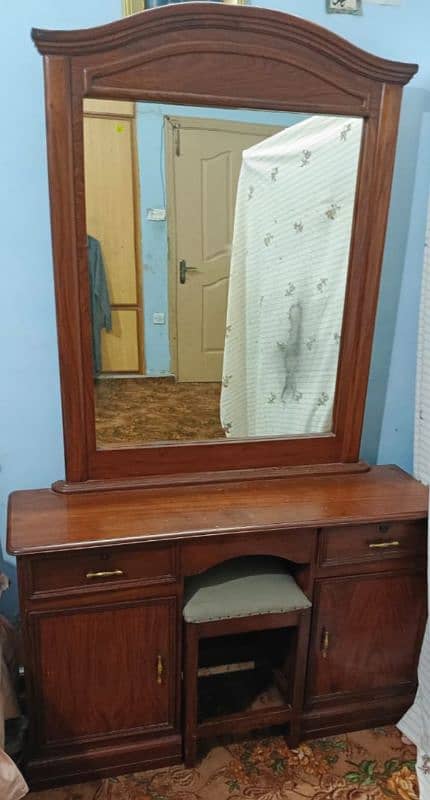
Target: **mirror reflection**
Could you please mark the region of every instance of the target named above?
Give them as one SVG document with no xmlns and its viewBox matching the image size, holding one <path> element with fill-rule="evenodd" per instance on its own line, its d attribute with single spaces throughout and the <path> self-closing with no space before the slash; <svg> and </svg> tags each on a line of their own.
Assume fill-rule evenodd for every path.
<svg viewBox="0 0 430 800">
<path fill-rule="evenodd" d="M 85 184 L 96 417 L 97 446 L 134 446 L 148 442 L 323 434 L 331 430 L 362 125 L 362 119 L 264 111 L 182 107 L 162 104 L 88 99 L 84 103 Z"/>
</svg>

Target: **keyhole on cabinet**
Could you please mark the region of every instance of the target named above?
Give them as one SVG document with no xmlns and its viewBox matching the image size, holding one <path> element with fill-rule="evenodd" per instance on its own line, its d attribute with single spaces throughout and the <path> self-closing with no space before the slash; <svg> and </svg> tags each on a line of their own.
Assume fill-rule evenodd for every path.
<svg viewBox="0 0 430 800">
<path fill-rule="evenodd" d="M 389 524 L 383 523 L 382 523 L 378 525 L 378 531 L 381 533 L 386 533 L 388 532 L 390 527 Z"/>
</svg>

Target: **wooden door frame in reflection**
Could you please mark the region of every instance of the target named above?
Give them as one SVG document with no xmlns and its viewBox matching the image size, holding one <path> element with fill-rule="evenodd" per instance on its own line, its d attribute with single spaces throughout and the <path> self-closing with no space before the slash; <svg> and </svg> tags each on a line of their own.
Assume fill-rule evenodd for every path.
<svg viewBox="0 0 430 800">
<path fill-rule="evenodd" d="M 313 23 L 280 12 L 212 3 L 185 3 L 152 10 L 97 28 L 78 31 L 33 31 L 33 38 L 45 62 L 49 173 L 67 482 L 56 487 L 64 490 L 93 485 L 92 481 L 173 480 L 200 479 L 203 473 L 253 476 L 259 471 L 305 466 L 319 471 L 322 465 L 354 465 L 358 459 L 397 134 L 402 88 L 415 74 L 417 66 L 388 61 L 365 52 Z M 184 443 L 154 443 L 137 448 L 96 449 L 96 443 L 85 217 L 82 108 L 84 96 L 209 106 L 240 107 L 363 117 L 364 122 L 335 401 L 333 434 L 314 436 Z"/>
</svg>

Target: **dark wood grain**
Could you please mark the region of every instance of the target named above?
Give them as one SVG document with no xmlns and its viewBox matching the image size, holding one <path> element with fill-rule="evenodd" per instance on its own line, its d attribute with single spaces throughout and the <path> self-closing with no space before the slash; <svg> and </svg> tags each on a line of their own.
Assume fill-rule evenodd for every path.
<svg viewBox="0 0 430 800">
<path fill-rule="evenodd" d="M 356 474 L 369 471 L 370 467 L 366 462 L 359 461 L 345 464 L 336 463 L 313 465 L 300 465 L 285 467 L 221 470 L 213 472 L 204 471 L 163 475 L 140 476 L 135 478 L 115 478 L 72 482 L 61 480 L 54 482 L 51 487 L 54 491 L 68 494 L 85 492 L 121 490 L 134 488 L 136 489 L 199 484 L 226 483 L 247 480 L 247 481 L 270 478 L 287 478 L 301 476 L 324 475 L 335 474 L 339 475 Z"/>
<path fill-rule="evenodd" d="M 332 705 L 350 699 L 372 699 L 376 694 L 395 695 L 399 689 L 403 692 L 412 692 L 416 684 L 417 657 L 424 632 L 426 612 L 425 572 L 409 572 L 388 573 L 372 575 L 359 575 L 325 580 L 317 583 L 315 601 L 317 610 L 314 616 L 307 694 L 307 706 L 325 702 Z M 324 649 L 325 636 L 328 644 Z"/>
<path fill-rule="evenodd" d="M 419 554 L 425 556 L 426 544 L 426 520 L 414 520 L 416 521 L 374 523 L 365 525 L 348 525 L 348 537 L 339 527 L 324 528 L 320 537 L 319 564 L 323 567 L 362 563 L 377 563 L 382 560 L 393 559 L 400 559 L 404 560 L 411 556 L 415 557 Z"/>
<path fill-rule="evenodd" d="M 288 536 L 279 535 L 279 531 L 250 532 L 238 533 L 234 536 L 213 535 L 209 538 L 203 537 L 197 539 L 193 537 L 191 541 L 184 541 L 180 549 L 181 559 L 181 574 L 186 575 L 195 574 L 206 570 L 219 563 L 221 552 L 223 561 L 247 555 L 269 555 L 285 559 L 297 565 L 309 564 L 314 561 L 317 539 L 316 530 L 312 528 L 306 529 L 286 528 Z"/>
<path fill-rule="evenodd" d="M 312 602 L 312 637 L 304 712 L 274 714 L 273 720 L 288 723 L 294 743 L 304 734 L 310 736 L 390 722 L 406 708 L 413 695 L 425 604 L 425 561 L 428 489 L 395 467 L 376 467 L 360 474 L 286 478 L 67 495 L 45 490 L 15 493 L 10 500 L 8 546 L 17 554 L 30 726 L 30 760 L 26 773 L 34 788 L 178 762 L 181 753 L 180 723 L 188 685 L 181 686 L 183 578 L 235 556 L 269 554 L 284 558 L 297 582 Z M 187 758 L 191 763 L 198 736 L 234 726 L 239 732 L 264 723 L 241 714 L 228 722 L 219 720 L 188 739 Z M 168 675 L 168 707 L 163 693 L 156 708 L 145 692 L 160 654 Z M 401 544 L 403 558 L 379 550 L 374 561 L 368 557 L 368 542 L 391 537 L 394 531 Z M 290 653 L 290 680 L 297 679 L 298 705 L 305 686 L 306 669 L 293 670 L 294 653 Z M 321 661 L 321 631 L 326 625 L 332 634 L 329 665 Z M 106 567 L 106 571 L 121 568 L 125 574 L 88 580 L 86 572 Z M 272 614 L 270 620 L 258 620 L 268 628 L 280 622 Z M 302 660 L 308 648 L 303 639 L 299 648 Z"/>
<path fill-rule="evenodd" d="M 176 670 L 175 654 L 171 646 L 175 641 L 175 598 L 155 600 L 149 600 L 137 603 L 94 606 L 88 609 L 80 607 L 61 612 L 32 612 L 32 626 L 37 669 L 39 702 L 43 712 L 38 745 L 47 747 L 56 744 L 95 742 L 100 738 L 118 741 L 123 734 L 142 733 L 144 728 L 153 732 L 174 728 L 174 690 Z M 161 682 L 157 682 L 157 658 L 162 659 L 163 671 Z M 80 645 L 70 648 L 72 641 Z M 55 670 L 51 669 L 55 658 Z"/>
<path fill-rule="evenodd" d="M 168 14 L 161 15 L 152 11 L 150 15 L 137 14 L 132 17 L 94 28 L 73 31 L 33 29 L 32 36 L 40 52 L 44 54 L 85 55 L 107 52 L 140 43 L 143 37 L 154 38 L 161 32 L 163 36 L 183 30 L 190 32 L 218 29 L 225 40 L 228 31 L 252 31 L 258 35 L 263 34 L 278 44 L 278 48 L 289 40 L 301 43 L 310 49 L 322 53 L 330 62 L 337 61 L 342 69 L 377 80 L 404 85 L 416 72 L 417 66 L 387 60 L 366 52 L 326 29 L 299 17 L 277 12 L 254 8 L 245 9 L 230 6 L 218 7 L 194 4 L 192 8 L 170 8 Z"/>
<path fill-rule="evenodd" d="M 365 474 L 344 476 L 321 476 L 212 485 L 205 487 L 197 486 L 66 495 L 46 490 L 13 493 L 9 500 L 8 552 L 15 555 L 99 546 L 104 543 L 120 544 L 136 541 L 155 541 L 205 535 L 212 536 L 230 532 L 244 532 L 335 525 L 394 519 L 426 519 L 428 490 L 396 467 L 374 467 Z"/>
<path fill-rule="evenodd" d="M 283 13 L 248 7 L 195 3 L 158 8 L 100 28 L 71 32 L 33 31 L 33 37 L 45 59 L 51 202 L 67 477 L 63 492 L 74 482 L 170 475 L 308 465 L 354 463 L 358 457 L 389 198 L 402 87 L 418 69 L 414 65 L 392 62 L 370 55 L 314 24 Z M 364 119 L 362 151 L 360 161 L 335 402 L 332 435 L 192 443 L 160 443 L 134 448 L 100 449 L 96 448 L 85 216 L 82 105 L 83 96 L 171 102 L 193 105 L 278 109 L 319 113 L 356 115 Z"/>
<path fill-rule="evenodd" d="M 109 591 L 136 586 L 145 586 L 153 583 L 176 582 L 175 547 L 164 544 L 160 546 L 127 546 L 120 548 L 94 548 L 77 553 L 63 553 L 49 556 L 43 555 L 33 559 L 31 563 L 31 596 L 35 598 L 58 596 L 64 594 Z"/>
</svg>

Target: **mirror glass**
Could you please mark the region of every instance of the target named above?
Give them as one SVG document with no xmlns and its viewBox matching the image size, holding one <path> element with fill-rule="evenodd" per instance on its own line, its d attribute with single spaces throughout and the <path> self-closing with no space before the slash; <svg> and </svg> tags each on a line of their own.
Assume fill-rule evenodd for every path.
<svg viewBox="0 0 430 800">
<path fill-rule="evenodd" d="M 88 99 L 84 103 L 85 187 L 97 444 L 98 448 L 136 446 L 151 442 L 323 434 L 331 431 L 362 128 L 359 118 L 239 109 L 200 108 L 152 103 Z"/>
</svg>

